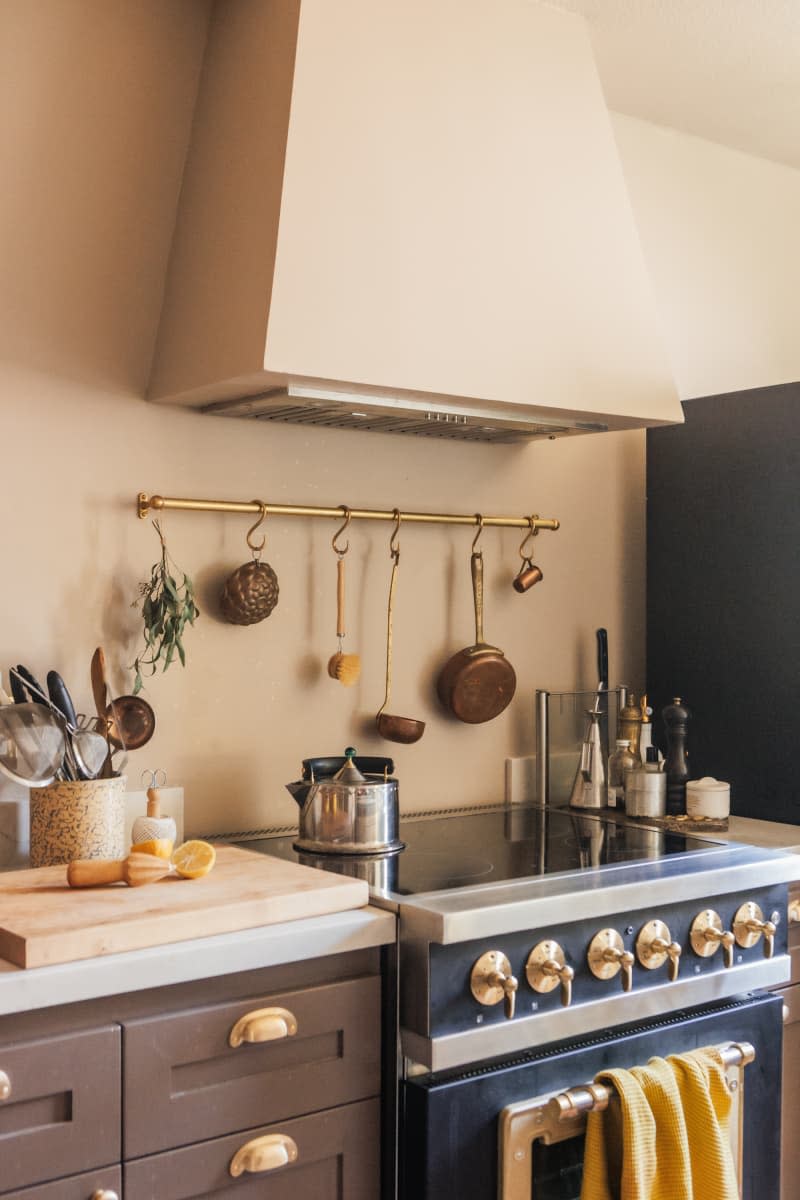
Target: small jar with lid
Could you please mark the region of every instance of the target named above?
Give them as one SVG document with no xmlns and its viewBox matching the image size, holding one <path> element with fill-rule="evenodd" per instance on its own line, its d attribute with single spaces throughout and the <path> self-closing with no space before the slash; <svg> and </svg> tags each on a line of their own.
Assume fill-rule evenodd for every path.
<svg viewBox="0 0 800 1200">
<path fill-rule="evenodd" d="M 609 756 L 608 767 L 607 802 L 609 807 L 624 808 L 624 787 L 625 771 L 635 768 L 638 764 L 637 759 L 631 751 L 629 739 L 617 738 L 615 751 Z"/>
<path fill-rule="evenodd" d="M 728 818 L 730 811 L 730 786 L 727 782 L 719 781 L 712 777 L 704 777 L 698 780 L 689 780 L 686 785 L 686 812 L 689 817 L 696 819 L 724 820 Z"/>
</svg>

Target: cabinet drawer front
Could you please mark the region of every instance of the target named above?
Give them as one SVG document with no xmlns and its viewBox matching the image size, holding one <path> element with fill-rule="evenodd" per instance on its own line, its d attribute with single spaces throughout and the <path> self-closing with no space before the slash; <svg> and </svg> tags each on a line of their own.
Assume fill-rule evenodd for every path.
<svg viewBox="0 0 800 1200">
<path fill-rule="evenodd" d="M 125 1064 L 124 1088 L 125 1113 L 124 1155 L 126 1159 L 317 1111 L 378 1094 L 380 1087 L 380 980 L 370 976 L 286 993 L 265 995 L 125 1023 L 123 1031 Z M 271 1031 L 273 1040 L 230 1046 L 229 1037 L 238 1020 L 262 1009 L 283 1009 L 296 1023 L 296 1033 L 287 1033 L 279 1019 Z"/>
<path fill-rule="evenodd" d="M 95 1192 L 109 1191 L 122 1200 L 121 1168 L 117 1166 L 102 1169 L 11 1193 L 3 1193 L 3 1200 L 90 1200 Z"/>
<path fill-rule="evenodd" d="M 228 1200 L 261 1200 L 268 1195 L 270 1200 L 376 1200 L 380 1193 L 380 1101 L 373 1099 L 328 1111 L 138 1160 L 124 1164 L 125 1200 L 196 1200 L 213 1197 Z M 269 1134 L 280 1134 L 293 1140 L 298 1154 L 293 1162 L 273 1170 L 231 1177 L 229 1168 L 234 1156 L 248 1141 Z"/>
<path fill-rule="evenodd" d="M 0 1068 L 10 1080 L 10 1094 L 0 1105 L 0 1189 L 9 1191 L 116 1162 L 120 1159 L 120 1028 L 114 1024 L 103 1028 L 61 1036 L 0 1045 Z"/>
</svg>

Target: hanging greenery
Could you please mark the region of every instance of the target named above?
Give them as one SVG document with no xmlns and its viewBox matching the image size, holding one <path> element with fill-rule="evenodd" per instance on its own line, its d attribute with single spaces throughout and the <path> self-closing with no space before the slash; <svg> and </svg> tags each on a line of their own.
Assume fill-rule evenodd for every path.
<svg viewBox="0 0 800 1200">
<path fill-rule="evenodd" d="M 177 656 L 182 665 L 187 663 L 182 639 L 187 624 L 192 625 L 200 614 L 195 602 L 193 583 L 189 576 L 179 569 L 169 555 L 160 523 L 154 519 L 153 524 L 161 542 L 161 558 L 152 566 L 149 580 L 139 584 L 139 595 L 133 602 L 133 607 L 141 606 L 145 647 L 134 661 L 135 678 L 133 692 L 135 696 L 143 687 L 143 677 L 155 674 L 161 662 L 163 671 L 167 670 Z M 182 574 L 182 583 L 176 582 Z"/>
</svg>

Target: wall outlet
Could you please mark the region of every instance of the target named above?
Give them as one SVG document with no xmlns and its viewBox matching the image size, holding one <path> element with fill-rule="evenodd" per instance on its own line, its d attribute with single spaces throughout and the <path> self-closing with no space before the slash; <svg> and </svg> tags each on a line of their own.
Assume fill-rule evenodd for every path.
<svg viewBox="0 0 800 1200">
<path fill-rule="evenodd" d="M 535 803 L 536 799 L 536 755 L 519 757 L 510 757 L 505 759 L 505 800 L 507 804 Z"/>
</svg>

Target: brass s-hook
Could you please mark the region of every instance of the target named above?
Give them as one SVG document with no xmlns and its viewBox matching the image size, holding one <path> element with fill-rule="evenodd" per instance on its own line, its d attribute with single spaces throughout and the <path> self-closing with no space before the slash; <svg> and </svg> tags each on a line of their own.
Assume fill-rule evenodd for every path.
<svg viewBox="0 0 800 1200">
<path fill-rule="evenodd" d="M 339 557 L 343 557 L 349 550 L 349 539 L 343 548 L 337 545 L 338 539 L 348 528 L 352 518 L 351 509 L 345 505 L 339 505 L 345 518 L 343 523 L 333 536 L 331 544 L 334 551 Z"/>
<path fill-rule="evenodd" d="M 526 550 L 527 544 L 531 539 L 538 535 L 538 530 L 535 523 L 538 518 L 538 513 L 528 517 L 529 530 L 526 534 L 519 548 L 520 557 L 526 562 L 531 562 L 532 547 L 530 551 Z"/>
<path fill-rule="evenodd" d="M 476 547 L 479 540 L 483 533 L 484 521 L 482 514 L 476 512 L 475 519 L 478 525 L 478 528 L 472 543 L 472 554 L 478 553 L 482 555 L 482 551 L 476 551 Z"/>
<path fill-rule="evenodd" d="M 390 555 L 395 561 L 395 563 L 399 562 L 400 551 L 399 544 L 399 535 L 401 520 L 402 519 L 400 510 L 396 508 L 393 511 L 394 525 L 390 539 Z"/>
<path fill-rule="evenodd" d="M 266 543 L 266 536 L 262 535 L 260 543 L 256 543 L 252 540 L 252 536 L 257 528 L 263 523 L 266 517 L 266 504 L 262 501 L 257 499 L 251 502 L 260 506 L 260 513 L 257 520 L 248 531 L 246 537 L 246 541 L 248 546 L 252 552 L 254 560 L 258 561 Z"/>
</svg>

